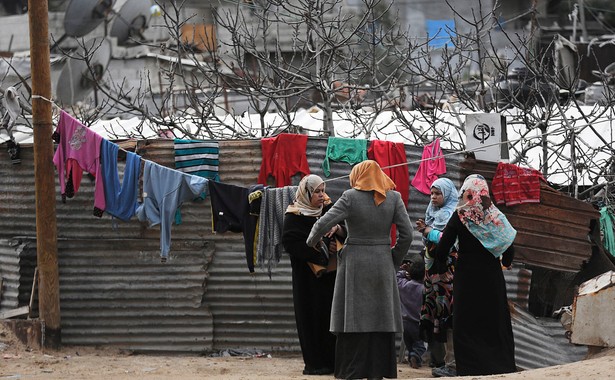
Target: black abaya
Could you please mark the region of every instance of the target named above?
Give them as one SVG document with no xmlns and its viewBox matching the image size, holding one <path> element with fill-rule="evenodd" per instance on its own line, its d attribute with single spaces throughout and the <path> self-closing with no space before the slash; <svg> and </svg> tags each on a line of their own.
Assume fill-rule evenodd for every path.
<svg viewBox="0 0 615 380">
<path fill-rule="evenodd" d="M 316 218 L 292 214 L 285 214 L 282 242 L 291 260 L 294 310 L 298 334 L 305 366 L 304 374 L 328 374 L 333 373 L 335 358 L 335 336 L 329 331 L 332 299 L 335 280 L 335 272 L 325 273 L 318 279 L 308 265 L 308 261 L 318 263 L 318 253 L 312 248 L 307 246 L 305 242 Z"/>
<path fill-rule="evenodd" d="M 454 304 L 453 317 L 453 339 L 457 374 L 461 376 L 470 375 L 488 375 L 515 372 L 514 341 L 504 278 L 501 265 L 509 266 L 514 256 L 514 249 L 512 244 L 502 256 L 502 263 L 481 244 L 460 221 L 458 214 L 454 213 L 446 227 L 437 248 L 436 259 L 440 262 L 445 261 L 451 247 L 458 237 L 459 243 L 458 256 L 455 271 L 453 291 Z"/>
</svg>

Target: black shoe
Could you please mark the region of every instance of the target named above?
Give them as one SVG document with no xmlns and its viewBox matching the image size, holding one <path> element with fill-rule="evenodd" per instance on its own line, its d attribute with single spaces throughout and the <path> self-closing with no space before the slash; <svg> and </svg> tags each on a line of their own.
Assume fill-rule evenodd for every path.
<svg viewBox="0 0 615 380">
<path fill-rule="evenodd" d="M 316 368 L 318 369 L 310 368 L 305 368 L 303 371 L 303 375 L 324 375 L 333 374 L 334 370 L 330 368 Z"/>
</svg>

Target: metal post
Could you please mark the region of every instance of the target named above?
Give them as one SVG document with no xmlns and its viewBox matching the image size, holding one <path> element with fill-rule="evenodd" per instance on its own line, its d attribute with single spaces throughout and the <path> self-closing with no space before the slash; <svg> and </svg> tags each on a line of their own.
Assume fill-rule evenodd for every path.
<svg viewBox="0 0 615 380">
<path fill-rule="evenodd" d="M 29 18 L 30 48 L 33 98 L 32 103 L 33 123 L 36 218 L 37 261 L 39 276 L 39 316 L 45 325 L 44 343 L 45 347 L 57 349 L 60 345 L 61 338 L 58 259 L 57 250 L 57 235 L 55 186 L 53 158 L 52 129 L 52 104 L 44 99 L 51 99 L 50 66 L 50 47 L 48 29 L 48 0 L 29 0 Z"/>
</svg>

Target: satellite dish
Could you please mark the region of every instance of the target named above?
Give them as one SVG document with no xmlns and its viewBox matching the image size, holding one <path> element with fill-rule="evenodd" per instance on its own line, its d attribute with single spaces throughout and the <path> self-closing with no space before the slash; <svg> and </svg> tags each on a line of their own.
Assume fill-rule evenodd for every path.
<svg viewBox="0 0 615 380">
<path fill-rule="evenodd" d="M 74 53 L 73 57 L 69 58 L 61 72 L 57 83 L 56 96 L 58 102 L 64 105 L 72 105 L 83 100 L 94 90 L 97 81 L 100 81 L 104 74 L 111 57 L 111 43 L 108 39 L 102 38 L 94 38 L 87 41 Z"/>
<path fill-rule="evenodd" d="M 66 10 L 64 18 L 64 27 L 66 35 L 74 37 L 81 37 L 92 31 L 112 13 L 112 7 L 116 0 L 71 0 Z"/>
<path fill-rule="evenodd" d="M 118 45 L 122 45 L 131 40 L 129 39 L 135 39 L 139 40 L 143 39 L 142 34 L 148 26 L 151 14 L 151 8 L 153 4 L 151 0 L 127 0 L 122 6 L 115 18 L 110 32 L 110 36 L 117 37 Z"/>
</svg>

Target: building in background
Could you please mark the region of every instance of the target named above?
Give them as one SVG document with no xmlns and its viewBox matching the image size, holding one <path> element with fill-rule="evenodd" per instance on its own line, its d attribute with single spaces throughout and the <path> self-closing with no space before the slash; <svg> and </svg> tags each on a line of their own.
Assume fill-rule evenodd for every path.
<svg viewBox="0 0 615 380">
<path fill-rule="evenodd" d="M 100 106 L 111 91 L 121 92 L 124 99 L 133 102 L 139 97 L 141 109 L 157 109 L 152 100 L 161 99 L 173 83 L 173 96 L 167 107 L 188 108 L 190 100 L 182 95 L 195 90 L 166 75 L 171 68 L 181 63 L 189 75 L 198 79 L 209 75 L 200 65 L 200 60 L 208 60 L 207 52 L 215 51 L 227 89 L 208 92 L 207 87 L 199 86 L 204 96 L 215 96 L 217 106 L 224 111 L 239 114 L 254 111 L 245 99 L 233 89 L 233 81 L 246 73 L 239 68 L 247 63 L 237 62 L 237 54 L 231 54 L 234 36 L 216 20 L 215 16 L 239 10 L 248 27 L 259 22 L 255 9 L 267 2 L 259 0 L 240 0 L 233 2 L 190 0 L 182 3 L 182 9 L 174 9 L 172 1 L 134 0 L 49 0 L 49 28 L 51 39 L 52 90 L 57 101 L 66 107 L 89 102 Z M 499 25 L 489 34 L 500 58 L 512 59 L 512 54 L 524 53 L 529 46 L 510 46 L 516 42 L 506 37 L 535 31 L 540 37 L 538 43 L 548 44 L 557 33 L 581 44 L 580 50 L 595 47 L 592 56 L 601 57 L 600 49 L 609 49 L 595 39 L 609 30 L 598 13 L 585 3 L 585 14 L 577 8 L 566 11 L 567 2 L 557 0 L 536 2 L 536 13 L 532 12 L 532 0 L 516 1 L 502 1 L 495 13 Z M 472 32 L 471 27 L 460 20 L 489 14 L 495 1 L 482 1 L 482 10 L 476 9 L 478 2 L 474 0 L 453 1 L 456 15 L 445 1 L 396 0 L 391 8 L 389 20 L 408 34 L 415 43 L 426 43 L 431 49 L 431 60 L 436 66 L 441 56 L 441 49 L 457 36 Z M 0 53 L 3 58 L 0 62 L 0 87 L 3 91 L 12 85 L 25 92 L 19 81 L 29 78 L 29 36 L 26 1 L 20 0 L 2 0 L 0 8 Z M 270 43 L 279 45 L 281 54 L 296 54 L 292 29 L 281 22 L 267 39 Z M 360 0 L 339 0 L 330 11 L 333 18 L 337 8 L 343 12 L 359 12 L 364 3 Z M 98 46 L 103 38 L 109 39 L 95 56 L 94 71 L 79 61 L 79 55 L 87 55 Z M 178 44 L 198 54 L 177 56 L 171 48 Z M 591 63 L 581 67 L 582 78 L 591 81 Z M 469 78 L 477 72 L 478 67 L 464 67 Z M 91 83 L 97 80 L 107 91 L 100 91 Z M 182 23 L 175 31 L 172 19 Z M 247 54 L 242 56 L 245 61 L 254 58 Z M 109 106 L 110 116 L 123 116 L 113 112 Z M 604 68 L 603 58 L 595 60 Z M 495 22 L 494 18 L 487 18 L 485 22 Z M 165 108 L 161 113 L 174 111 Z"/>
</svg>

